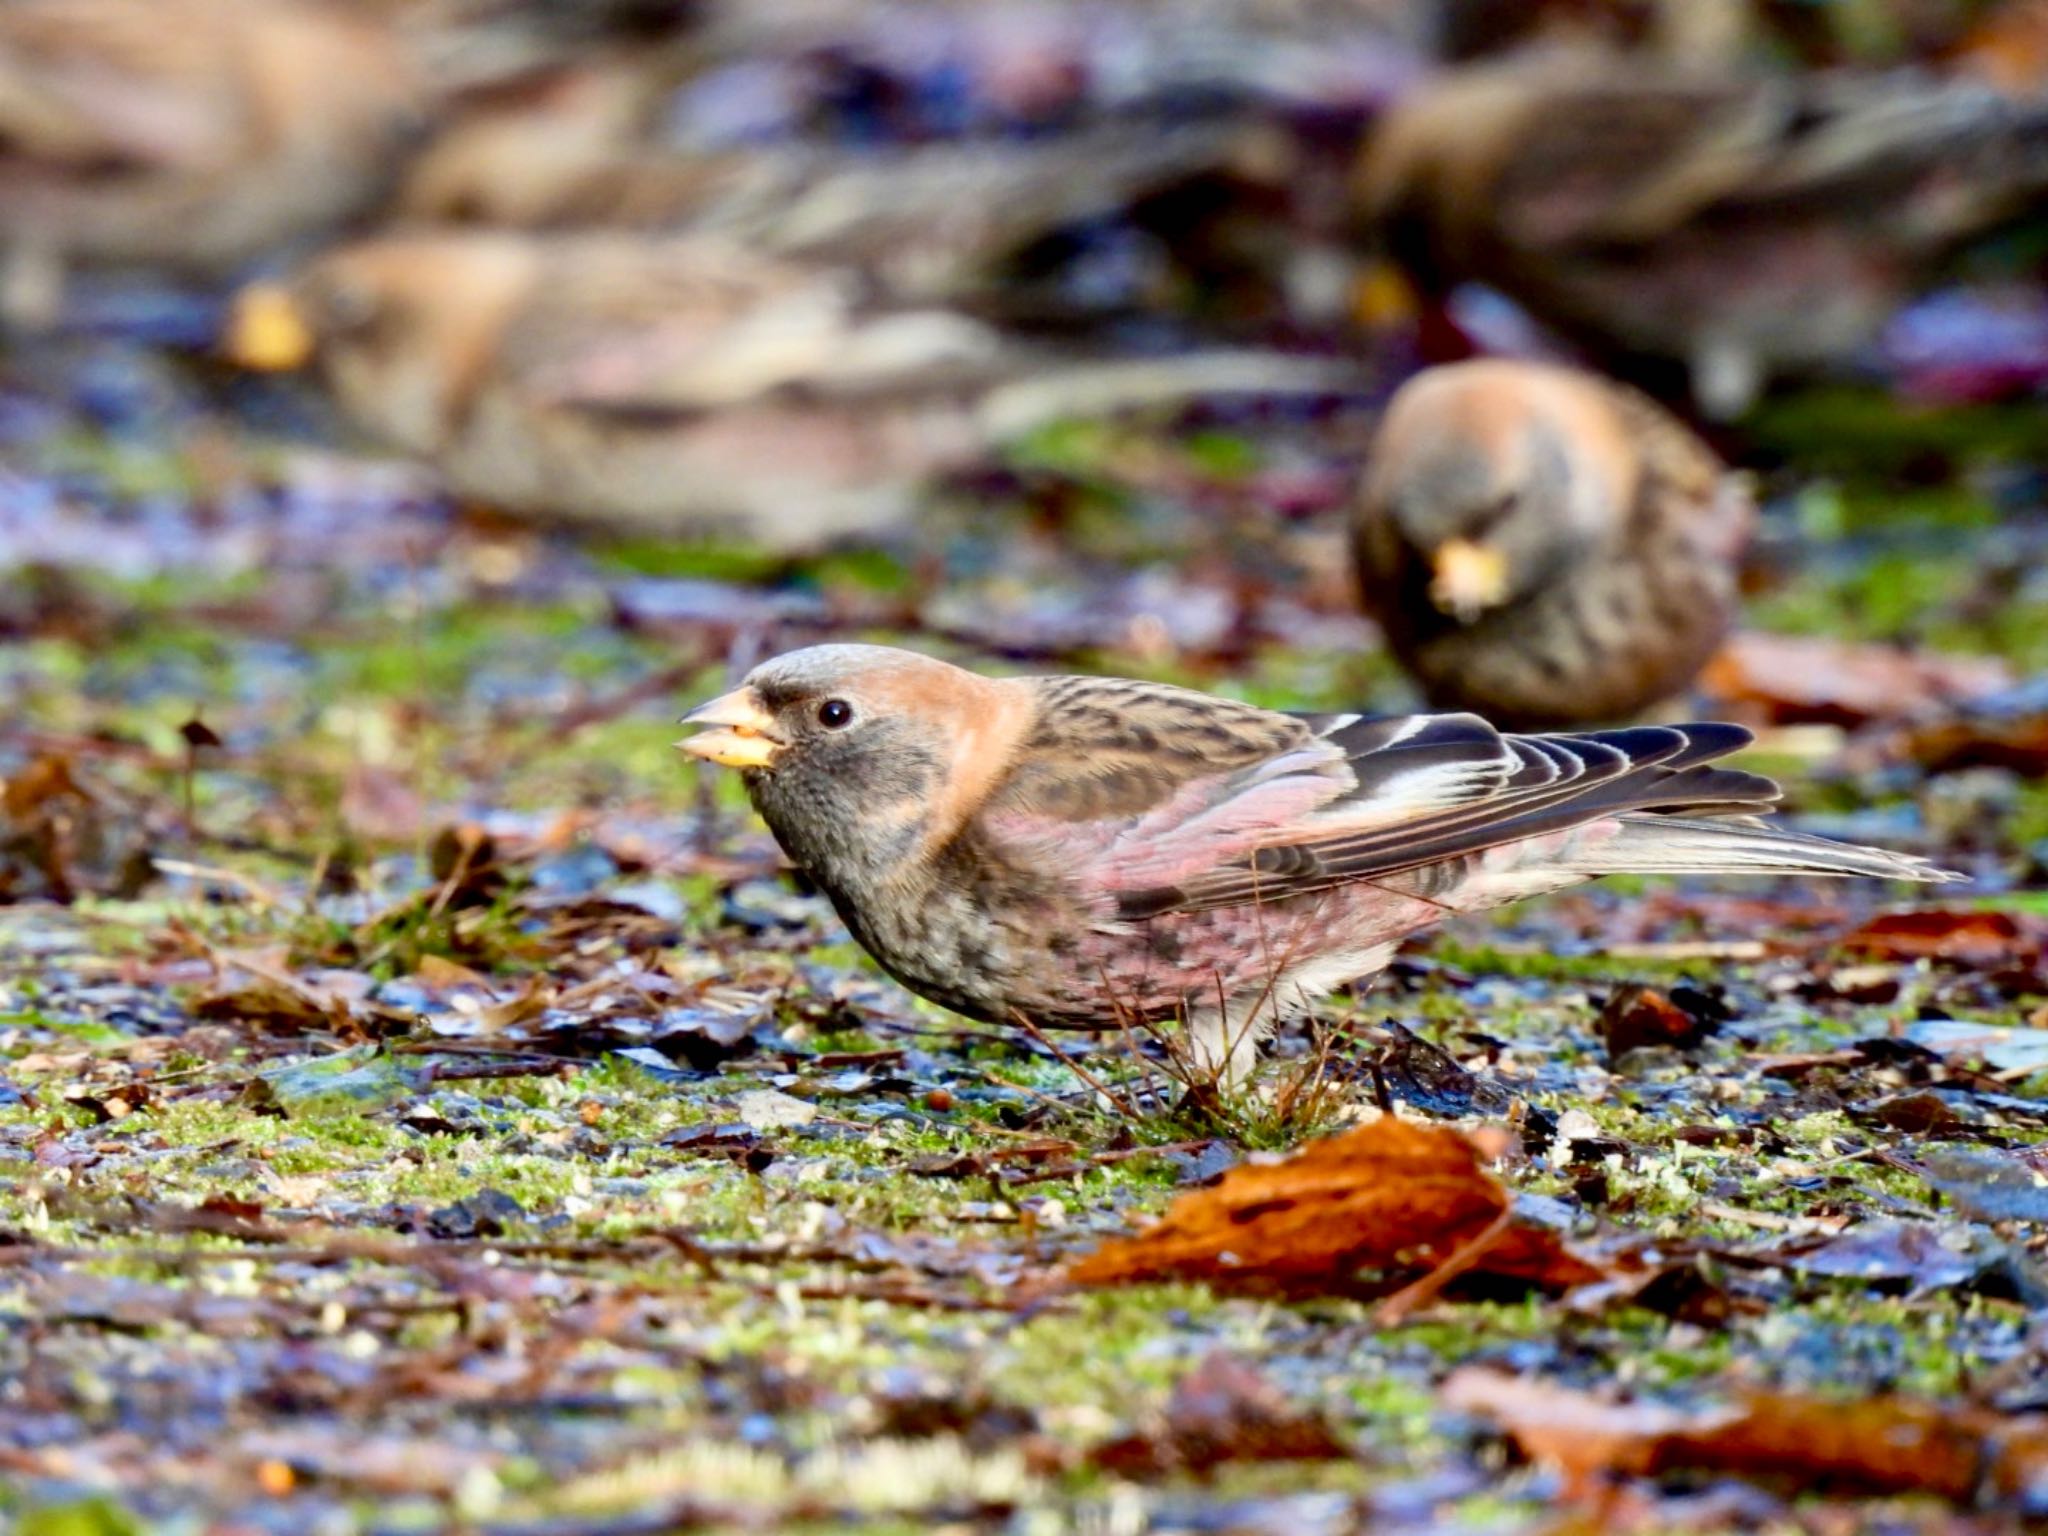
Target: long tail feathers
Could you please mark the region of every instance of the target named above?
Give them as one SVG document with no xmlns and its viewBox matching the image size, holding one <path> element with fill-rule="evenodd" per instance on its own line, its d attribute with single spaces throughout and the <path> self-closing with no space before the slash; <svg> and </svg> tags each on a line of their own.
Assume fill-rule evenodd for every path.
<svg viewBox="0 0 2048 1536">
<path fill-rule="evenodd" d="M 1597 847 L 1566 858 L 1567 866 L 1589 876 L 1615 873 L 1861 876 L 1941 884 L 1969 878 L 1915 856 L 1812 836 L 1746 818 L 1696 820 L 1657 815 L 1623 816 L 1621 834 Z"/>
</svg>

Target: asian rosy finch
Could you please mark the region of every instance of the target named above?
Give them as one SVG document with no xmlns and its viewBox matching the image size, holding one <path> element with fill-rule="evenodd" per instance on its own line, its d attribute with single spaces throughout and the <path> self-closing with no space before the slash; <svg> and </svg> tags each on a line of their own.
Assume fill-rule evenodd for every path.
<svg viewBox="0 0 2048 1536">
<path fill-rule="evenodd" d="M 922 298 L 988 297 L 1006 262 L 1058 231 L 1109 215 L 1163 189 L 1230 171 L 1249 151 L 1251 135 L 1227 125 L 1114 124 L 1043 139 L 844 148 L 804 144 L 749 146 L 714 152 L 678 149 L 632 139 L 623 121 L 624 90 L 613 76 L 567 81 L 558 111 L 480 114 L 458 124 L 419 160 L 400 201 L 403 213 L 423 221 L 556 230 L 596 229 L 707 233 L 770 257 L 827 261 L 857 271 L 890 294 Z"/>
<path fill-rule="evenodd" d="M 1738 604 L 1737 561 L 1755 518 L 1751 496 L 1696 435 L 1644 395 L 1594 375 L 1546 365 L 1489 359 L 1425 370 L 1391 400 L 1373 444 L 1354 523 L 1354 547 L 1363 593 L 1397 656 L 1436 706 L 1474 710 L 1506 725 L 1544 727 L 1626 718 L 1686 687 L 1726 635 Z"/>
<path fill-rule="evenodd" d="M 788 550 L 883 528 L 907 515 L 922 480 L 974 462 L 991 444 L 1045 420 L 1222 392 L 1319 393 L 1342 387 L 1351 374 L 1341 365 L 1253 350 L 1117 360 L 1045 347 L 945 306 L 898 301 L 837 266 L 779 260 L 718 238 L 477 232 L 387 236 L 342 247 L 311 261 L 286 284 L 245 289 L 228 340 L 230 354 L 251 367 L 312 367 L 349 417 L 372 435 L 435 464 L 454 491 L 507 509 L 671 532 L 729 532 Z"/>
<path fill-rule="evenodd" d="M 1451 71 L 1398 104 L 1374 130 L 1360 168 L 1360 210 L 1425 287 L 1439 292 L 1468 279 L 1497 287 L 1569 337 L 1616 361 L 1676 363 L 1689 371 L 1694 402 L 1716 417 L 1740 413 L 1774 374 L 1835 364 L 1865 344 L 1957 245 L 2040 202 L 2048 191 L 2048 111 L 2039 100 L 2017 101 L 1976 82 L 1888 74 L 1761 77 L 1682 70 L 1636 60 L 1546 57 Z"/>
<path fill-rule="evenodd" d="M 48 319 L 64 257 L 219 270 L 351 215 L 378 195 L 404 142 L 424 120 L 423 86 L 391 31 L 347 7 L 310 0 L 11 0 L 0 8 L 0 238 L 9 248 L 8 304 L 19 319 Z"/>
<path fill-rule="evenodd" d="M 1772 781 L 1710 762 L 1748 742 L 1748 733 L 1730 725 L 1644 726 L 1583 735 L 1506 736 L 1469 714 L 1383 718 L 1286 714 L 1165 685 L 1102 677 L 986 678 L 910 652 L 871 646 L 825 644 L 761 664 L 739 688 L 685 717 L 708 729 L 680 744 L 698 757 L 740 769 L 751 799 L 788 856 L 815 880 L 868 953 L 913 991 L 978 1020 L 1100 1030 L 1139 1021 L 1178 1021 L 1190 1065 L 1234 1082 L 1249 1073 L 1259 1040 L 1278 1018 L 1308 1010 L 1330 986 L 1378 972 L 1402 940 L 1443 920 L 1613 873 L 1863 875 L 1921 881 L 1955 878 L 1917 858 L 1805 836 L 1755 819 L 1779 796 Z"/>
</svg>

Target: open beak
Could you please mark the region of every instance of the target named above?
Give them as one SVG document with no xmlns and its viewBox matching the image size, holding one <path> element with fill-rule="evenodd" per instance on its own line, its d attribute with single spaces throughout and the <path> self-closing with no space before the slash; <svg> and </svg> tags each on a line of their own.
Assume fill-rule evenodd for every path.
<svg viewBox="0 0 2048 1536">
<path fill-rule="evenodd" d="M 1455 537 L 1441 545 L 1430 558 L 1432 576 L 1427 595 L 1439 610 L 1463 622 L 1471 622 L 1483 612 L 1500 604 L 1508 596 L 1508 567 L 1504 554 L 1490 543 Z"/>
<path fill-rule="evenodd" d="M 774 723 L 751 688 L 744 687 L 711 700 L 683 717 L 683 723 L 712 728 L 674 743 L 680 750 L 727 767 L 759 769 L 769 767 L 784 745 L 774 730 Z"/>
<path fill-rule="evenodd" d="M 244 288 L 234 298 L 222 346 L 229 359 L 245 369 L 266 372 L 292 371 L 302 367 L 312 358 L 317 341 L 308 323 L 284 288 L 273 283 L 257 283 Z"/>
</svg>

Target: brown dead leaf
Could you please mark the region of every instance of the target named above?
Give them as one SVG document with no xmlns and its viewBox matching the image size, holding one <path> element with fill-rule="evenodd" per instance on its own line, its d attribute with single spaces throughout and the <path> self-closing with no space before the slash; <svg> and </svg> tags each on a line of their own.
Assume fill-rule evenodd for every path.
<svg viewBox="0 0 2048 1536">
<path fill-rule="evenodd" d="M 1975 76 L 2009 95 L 2023 98 L 2037 95 L 2048 80 L 2048 4 L 2042 0 L 2010 0 L 1991 9 L 1964 38 L 1952 55 L 1953 66 L 1961 73 Z"/>
<path fill-rule="evenodd" d="M 2041 707 L 2038 685 L 2020 690 L 2028 698 L 1998 698 L 1920 718 L 1899 726 L 1870 744 L 1869 754 L 1875 761 L 1906 760 L 1934 773 L 1980 766 L 2002 768 L 2025 775 L 2048 773 L 2048 708 Z"/>
<path fill-rule="evenodd" d="M 2041 935 L 2014 913 L 1971 908 L 1932 908 L 1880 914 L 1844 936 L 1838 947 L 1887 961 L 1903 962 L 1930 959 L 1971 967 L 2003 966 L 2037 957 L 2041 950 Z"/>
<path fill-rule="evenodd" d="M 1919 1493 L 1967 1504 L 1984 1495 L 2013 1500 L 2048 1472 L 2048 1419 L 2006 1416 L 1982 1408 L 1895 1396 L 1877 1396 L 1839 1402 L 1792 1393 L 1746 1391 L 1724 1404 L 1696 1409 L 1623 1402 L 1478 1367 L 1456 1372 L 1443 1386 L 1444 1399 L 1452 1408 L 1492 1418 L 1532 1459 L 1557 1468 L 1574 1492 L 1587 1493 L 1608 1476 L 1649 1477 L 1685 1471 L 1730 1474 L 1799 1491 L 1824 1490 L 1878 1495 Z"/>
<path fill-rule="evenodd" d="M 503 1034 L 542 1017 L 558 998 L 558 989 L 544 979 L 531 980 L 513 996 L 493 1002 L 479 1009 L 475 1016 L 479 1034 L 487 1036 Z"/>
<path fill-rule="evenodd" d="M 908 1171 L 916 1176 L 938 1178 L 963 1178 L 996 1176 L 1009 1167 L 1020 1165 L 1030 1166 L 1070 1161 L 1079 1150 L 1076 1143 L 1056 1138 L 1042 1138 L 1016 1144 L 918 1158 L 909 1165 Z"/>
<path fill-rule="evenodd" d="M 1415 1125 L 1389 1116 L 1319 1142 L 1279 1161 L 1243 1164 L 1225 1173 L 1216 1185 L 1181 1195 L 1157 1223 L 1132 1237 L 1112 1240 L 1068 1267 L 1065 1277 L 1074 1284 L 1099 1286 L 1194 1278 L 1219 1286 L 1303 1292 L 1348 1291 L 1360 1271 L 1424 1275 L 1423 1285 L 1473 1270 L 1518 1278 L 1558 1291 L 1608 1278 L 1607 1272 L 1572 1252 L 1556 1233 L 1513 1220 L 1511 1193 L 1482 1167 L 1484 1153 L 1476 1139 L 1447 1128 Z"/>
<path fill-rule="evenodd" d="M 1156 1478 L 1184 1470 L 1203 1476 L 1224 1463 L 1338 1460 L 1353 1454 L 1320 1416 L 1294 1408 L 1279 1388 L 1245 1361 L 1217 1349 L 1177 1384 L 1163 1413 L 1134 1432 L 1100 1445 L 1089 1458 L 1096 1467 L 1125 1478 Z"/>
<path fill-rule="evenodd" d="M 470 988 L 486 992 L 492 990 L 489 979 L 472 968 L 439 954 L 429 953 L 421 956 L 416 966 L 413 979 L 431 992 L 444 993 Z"/>
<path fill-rule="evenodd" d="M 1875 720 L 1895 720 L 2011 687 L 2015 678 L 2006 663 L 1994 657 L 1962 657 L 1813 637 L 1796 637 L 1745 631 L 1734 636 L 1703 672 L 1699 686 L 1712 698 L 1772 724 L 1821 723 L 1853 728 Z"/>
<path fill-rule="evenodd" d="M 265 1219 L 265 1207 L 259 1203 L 216 1195 L 190 1206 L 172 1202 L 136 1202 L 135 1217 L 150 1230 L 172 1234 L 197 1233 L 236 1238 L 246 1242 L 280 1242 L 285 1240 L 285 1230 Z"/>
<path fill-rule="evenodd" d="M 1618 988 L 1605 1002 L 1598 1022 L 1612 1061 L 1632 1050 L 1660 1046 L 1689 1051 L 1701 1044 L 1710 1031 L 1710 1020 L 1687 1010 L 1660 991 L 1646 986 L 1634 985 Z"/>
<path fill-rule="evenodd" d="M 21 772 L 6 779 L 0 791 L 0 807 L 11 820 L 29 821 L 51 803 L 59 800 L 88 801 L 91 797 L 74 777 L 70 759 L 62 754 L 47 754 L 33 759 Z"/>
</svg>

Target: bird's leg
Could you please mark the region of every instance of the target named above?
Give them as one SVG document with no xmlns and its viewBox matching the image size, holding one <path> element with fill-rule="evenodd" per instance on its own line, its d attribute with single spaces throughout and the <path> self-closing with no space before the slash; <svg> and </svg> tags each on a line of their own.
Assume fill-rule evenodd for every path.
<svg viewBox="0 0 2048 1536">
<path fill-rule="evenodd" d="M 1176 1052 L 1189 1073 L 1190 1086 L 1234 1092 L 1246 1086 L 1256 1068 L 1259 1045 L 1274 1024 L 1270 993 L 1263 992 L 1190 1007 Z"/>
</svg>

